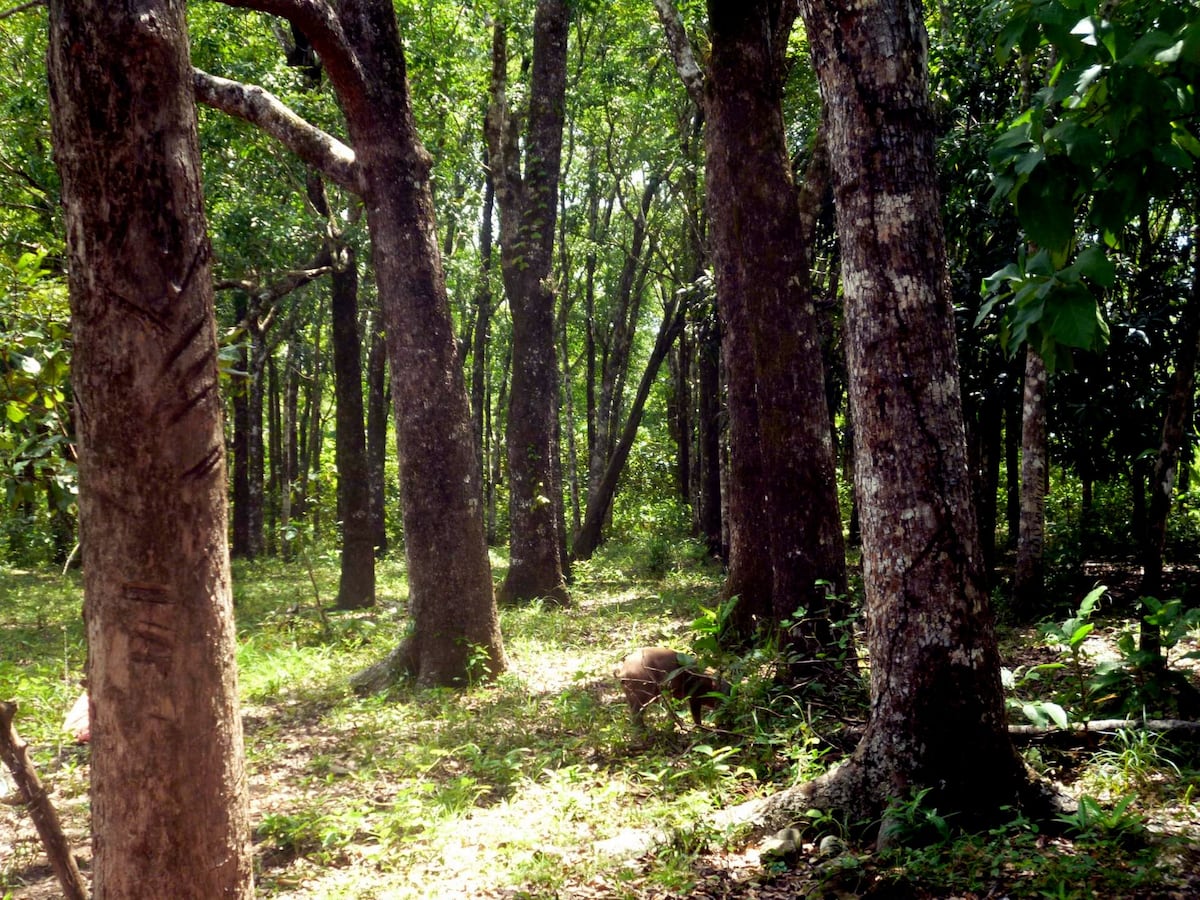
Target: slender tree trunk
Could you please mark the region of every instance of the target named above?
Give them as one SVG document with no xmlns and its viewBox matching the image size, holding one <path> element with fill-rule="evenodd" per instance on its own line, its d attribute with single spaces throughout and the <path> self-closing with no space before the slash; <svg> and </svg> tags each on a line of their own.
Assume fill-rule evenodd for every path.
<svg viewBox="0 0 1200 900">
<path fill-rule="evenodd" d="M 697 378 L 698 410 L 697 414 L 698 484 L 698 520 L 699 532 L 713 556 L 722 555 L 721 450 L 721 421 L 720 328 L 715 310 L 707 310 L 699 322 L 699 332 L 697 340 Z"/>
<path fill-rule="evenodd" d="M 385 474 L 388 410 L 386 344 L 378 314 L 373 311 L 368 320 L 369 347 L 368 352 L 366 433 L 372 542 L 377 555 L 384 555 L 388 549 L 388 537 L 386 525 L 386 489 Z"/>
<path fill-rule="evenodd" d="M 253 558 L 250 536 L 250 469 L 248 456 L 249 440 L 248 431 L 250 426 L 249 389 L 250 354 L 244 343 L 238 350 L 238 370 L 247 374 L 247 379 L 236 383 L 232 395 L 233 421 L 233 437 L 230 450 L 233 458 L 231 545 L 231 556 L 243 558 Z M 248 319 L 249 299 L 244 291 L 237 291 L 234 300 L 235 317 L 240 323 Z"/>
<path fill-rule="evenodd" d="M 868 649 L 871 662 L 871 709 L 868 727 L 851 761 L 819 785 L 845 807 L 878 816 L 890 799 L 908 799 L 914 790 L 930 789 L 926 802 L 967 827 L 996 821 L 1007 807 L 1020 806 L 1029 783 L 1007 732 L 997 646 L 983 577 L 968 474 L 951 301 L 940 218 L 933 115 L 929 104 L 923 10 L 917 0 L 886 0 L 869 6 L 844 0 L 803 0 L 801 5 L 827 116 L 843 270 L 850 399 L 856 432 L 856 489 L 861 510 Z M 896 837 L 885 815 L 879 843 L 889 844 Z"/>
<path fill-rule="evenodd" d="M 494 183 L 489 167 L 485 177 L 483 205 L 479 230 L 480 271 L 476 296 L 475 326 L 472 338 L 471 396 L 472 421 L 477 459 L 481 472 L 487 473 L 486 408 L 489 401 L 487 389 L 488 351 L 493 299 L 491 286 L 493 249 Z M 485 165 L 488 160 L 485 140 Z M 486 504 L 480 513 L 486 516 Z"/>
<path fill-rule="evenodd" d="M 400 466 L 412 633 L 388 659 L 356 679 L 361 688 L 377 687 L 405 669 L 425 685 L 465 683 L 470 677 L 498 674 L 506 665 L 479 507 L 480 475 L 472 444 L 468 397 L 457 353 L 441 261 L 437 249 L 428 155 L 417 138 L 409 96 L 405 63 L 393 7 L 387 0 L 342 0 L 337 12 L 359 72 L 374 74 L 361 84 L 354 73 L 330 64 L 337 47 L 327 52 L 313 39 L 342 98 L 347 122 L 367 187 L 367 216 L 387 338 Z"/>
<path fill-rule="evenodd" d="M 1020 363 L 1015 363 L 1011 371 L 1013 387 L 1010 392 L 1005 407 L 1005 465 L 1007 489 L 1005 515 L 1008 549 L 1015 549 L 1018 545 L 1020 529 L 1020 477 L 1024 384 Z"/>
<path fill-rule="evenodd" d="M 268 554 L 275 555 L 278 551 L 277 541 L 283 482 L 281 393 L 276 362 L 273 354 L 266 359 L 267 377 L 267 399 L 269 434 L 268 445 L 269 479 L 266 483 L 270 487 L 264 506 L 266 515 L 265 526 L 265 546 Z"/>
<path fill-rule="evenodd" d="M 248 417 L 247 438 L 248 482 L 247 504 L 248 508 L 248 549 L 251 557 L 258 557 L 264 551 L 265 459 L 263 422 L 264 392 L 264 365 L 270 353 L 261 330 L 254 324 L 250 329 L 251 342 L 249 379 L 247 387 L 247 411 Z"/>
<path fill-rule="evenodd" d="M 608 517 L 620 474 L 623 470 L 633 443 L 649 393 L 657 374 L 684 322 L 684 309 L 677 306 L 665 312 L 654 346 L 638 387 L 627 419 L 599 483 L 590 496 L 584 521 L 575 539 L 573 548 L 576 559 L 589 559 L 599 544 L 601 530 Z"/>
<path fill-rule="evenodd" d="M 528 134 L 524 138 L 524 173 L 516 124 L 506 102 L 507 76 L 506 32 L 503 22 L 496 21 L 493 53 L 492 100 L 488 114 L 489 153 L 500 211 L 501 265 L 512 318 L 513 367 L 507 435 L 509 477 L 510 565 L 498 598 L 502 604 L 542 598 L 559 604 L 569 602 L 563 571 L 555 489 L 557 382 L 554 320 L 555 294 L 550 282 L 564 120 L 568 13 L 564 0 L 538 0 L 535 13 Z"/>
<path fill-rule="evenodd" d="M 372 606 L 375 601 L 374 543 L 371 517 L 370 482 L 364 423 L 362 384 L 361 346 L 358 328 L 358 273 L 353 247 L 345 246 L 335 263 L 332 278 L 332 339 L 336 407 L 335 446 L 338 475 L 338 512 L 342 525 L 342 553 L 339 586 L 336 604 L 340 610 Z"/>
<path fill-rule="evenodd" d="M 54 140 L 67 228 L 80 487 L 91 734 L 91 809 L 94 897 L 250 898 L 253 892 L 241 723 L 239 718 L 227 533 L 226 474 L 213 296 L 184 5 L 150 0 L 136 5 L 54 0 L 50 5 L 49 78 Z"/>
<path fill-rule="evenodd" d="M 1038 613 L 1043 603 L 1044 585 L 1043 565 L 1044 543 L 1044 511 L 1048 468 L 1046 419 L 1047 403 L 1047 373 L 1044 360 L 1033 347 L 1026 350 L 1026 364 L 1023 399 L 1022 431 L 1022 456 L 1020 490 L 1020 528 L 1012 597 L 1013 612 L 1021 619 L 1028 620 Z"/>
</svg>

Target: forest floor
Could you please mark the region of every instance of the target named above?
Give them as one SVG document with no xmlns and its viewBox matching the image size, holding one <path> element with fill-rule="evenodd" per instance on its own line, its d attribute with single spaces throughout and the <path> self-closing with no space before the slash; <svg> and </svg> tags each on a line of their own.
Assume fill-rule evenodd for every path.
<svg viewBox="0 0 1200 900">
<path fill-rule="evenodd" d="M 882 853 L 855 844 L 855 824 L 820 816 L 803 823 L 799 850 L 784 861 L 763 855 L 761 839 L 712 826 L 712 813 L 823 772 L 848 746 L 838 733 L 862 721 L 862 709 L 837 706 L 817 689 L 783 692 L 771 684 L 769 656 L 730 661 L 738 687 L 715 727 L 675 729 L 663 711 L 651 716 L 652 734 L 635 735 L 611 668 L 631 646 L 704 647 L 720 577 L 693 548 L 617 548 L 577 571 L 571 608 L 522 607 L 502 613 L 510 668 L 498 681 L 459 691 L 418 691 L 401 685 L 385 696 L 358 699 L 347 688 L 347 677 L 391 649 L 403 629 L 404 572 L 392 561 L 381 565 L 379 605 L 366 613 L 317 613 L 338 577 L 328 562 L 315 569 L 318 598 L 302 565 L 239 565 L 235 571 L 241 679 L 258 896 L 280 898 L 667 900 L 673 898 L 887 897 L 892 898 L 1109 897 L 1200 898 L 1200 749 L 1135 730 L 1059 746 L 1052 739 L 1021 744 L 1031 766 L 1081 800 L 1080 812 L 1054 829 L 1023 819 L 981 836 L 955 834 L 937 814 L 913 801 L 906 806 L 914 829 L 931 835 L 924 845 Z M 88 752 L 61 732 L 62 717 L 76 696 L 83 658 L 78 579 L 11 570 L 0 573 L 0 697 L 21 703 L 17 721 L 86 871 L 89 863 L 87 796 Z M 1071 653 L 1038 628 L 1004 632 L 1004 653 L 1016 705 L 1052 700 L 1077 718 L 1090 711 L 1095 697 L 1080 697 L 1078 677 L 1122 660 L 1122 570 L 1094 574 L 1118 587 L 1093 617 L 1095 628 Z M 0 770 L 0 898 L 39 900 L 60 895 L 31 823 L 5 771 Z M 1173 670 L 1200 688 L 1200 634 L 1189 630 L 1172 649 Z"/>
</svg>

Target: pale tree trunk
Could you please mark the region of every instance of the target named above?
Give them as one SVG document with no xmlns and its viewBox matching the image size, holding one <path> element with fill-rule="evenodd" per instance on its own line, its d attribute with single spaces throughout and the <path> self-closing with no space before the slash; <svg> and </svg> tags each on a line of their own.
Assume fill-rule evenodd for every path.
<svg viewBox="0 0 1200 900">
<path fill-rule="evenodd" d="M 199 150 L 183 4 L 147 1 L 138 5 L 56 1 L 50 4 L 49 76 L 54 139 L 67 226 L 80 486 L 90 701 L 93 891 L 96 898 L 163 897 L 193 898 L 250 897 L 253 891 L 226 528 L 226 474 L 209 243 L 205 231 Z"/>
<path fill-rule="evenodd" d="M 510 603 L 542 598 L 558 604 L 569 602 L 564 576 L 557 513 L 555 466 L 556 461 L 557 371 L 554 323 L 555 293 L 550 280 L 562 151 L 569 14 L 564 0 L 538 0 L 535 13 L 527 132 L 522 142 L 517 129 L 519 118 L 508 107 L 506 30 L 503 21 L 495 22 L 491 95 L 486 132 L 500 221 L 501 267 L 512 318 L 512 379 L 507 434 L 509 480 L 510 566 L 499 592 L 499 602 Z"/>
<path fill-rule="evenodd" d="M 280 114 L 280 103 L 262 91 L 196 73 L 197 90 L 205 102 L 257 123 L 337 184 L 363 195 L 388 349 L 397 436 L 409 588 L 410 634 L 392 654 L 354 679 L 360 691 L 383 687 L 403 672 L 411 672 L 422 685 L 457 684 L 499 673 L 506 665 L 480 511 L 480 474 L 474 451 L 467 392 L 458 354 L 437 240 L 430 177 L 431 161 L 416 132 L 403 52 L 393 5 L 385 0 L 343 0 L 334 6 L 321 0 L 229 0 L 227 5 L 248 7 L 288 17 L 312 44 L 341 102 L 353 150 L 306 124 Z"/>
<path fill-rule="evenodd" d="M 1027 346 L 1022 408 L 1020 506 L 1019 535 L 1012 593 L 1012 609 L 1020 619 L 1032 619 L 1042 608 L 1044 588 L 1043 558 L 1044 552 L 1044 514 L 1048 466 L 1048 452 L 1046 418 L 1047 408 L 1047 371 L 1045 361 L 1034 348 Z"/>
<path fill-rule="evenodd" d="M 940 217 L 933 120 L 928 97 L 925 36 L 921 5 L 915 0 L 888 0 L 867 6 L 846 0 L 806 0 L 801 5 L 826 112 L 843 271 L 850 400 L 855 427 L 856 485 L 861 516 L 868 647 L 871 664 L 870 724 L 849 764 L 802 792 L 811 797 L 822 794 L 865 818 L 879 818 L 891 799 L 909 800 L 913 791 L 929 788 L 927 803 L 966 828 L 996 820 L 1027 797 L 1026 774 L 1007 733 L 997 645 L 982 570 L 970 492 L 951 303 Z M 879 842 L 894 838 L 885 814 Z"/>
</svg>

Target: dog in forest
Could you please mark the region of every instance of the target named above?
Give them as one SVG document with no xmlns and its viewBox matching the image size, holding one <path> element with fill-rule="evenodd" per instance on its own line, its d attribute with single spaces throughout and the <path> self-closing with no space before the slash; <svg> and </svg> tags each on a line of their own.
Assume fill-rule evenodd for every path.
<svg viewBox="0 0 1200 900">
<path fill-rule="evenodd" d="M 694 724 L 700 725 L 704 706 L 716 706 L 720 697 L 730 695 L 730 684 L 709 670 L 701 671 L 695 668 L 695 660 L 687 655 L 665 647 L 645 647 L 631 652 L 617 667 L 613 675 L 620 680 L 636 728 L 644 729 L 644 709 L 666 692 L 678 701 L 687 701 Z"/>
</svg>

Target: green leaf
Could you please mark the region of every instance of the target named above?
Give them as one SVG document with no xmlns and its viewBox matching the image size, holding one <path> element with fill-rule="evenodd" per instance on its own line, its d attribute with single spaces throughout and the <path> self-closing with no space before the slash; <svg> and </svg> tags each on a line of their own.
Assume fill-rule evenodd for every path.
<svg viewBox="0 0 1200 900">
<path fill-rule="evenodd" d="M 1044 333 L 1058 344 L 1088 350 L 1097 350 L 1107 345 L 1108 329 L 1101 316 L 1097 303 L 1088 290 L 1081 284 L 1063 286 L 1051 293 L 1047 300 L 1041 323 Z"/>
<path fill-rule="evenodd" d="M 1061 166 L 1041 165 L 1032 171 L 1027 182 L 1018 189 L 1016 200 L 1018 217 L 1027 235 L 1032 242 L 1051 251 L 1062 252 L 1068 248 L 1075 235 L 1075 210 L 1074 203 L 1075 181 Z"/>
<path fill-rule="evenodd" d="M 1093 244 L 1083 250 L 1078 256 L 1073 264 L 1061 274 L 1063 282 L 1072 282 L 1077 281 L 1079 277 L 1084 277 L 1102 287 L 1109 288 L 1115 284 L 1116 270 L 1114 265 L 1101 246 Z M 1103 593 L 1103 587 L 1099 591 Z"/>
</svg>

